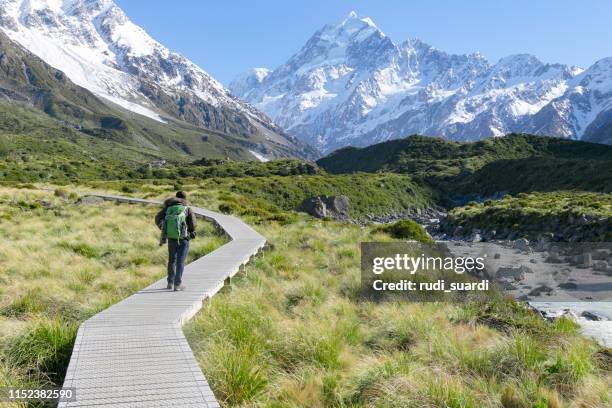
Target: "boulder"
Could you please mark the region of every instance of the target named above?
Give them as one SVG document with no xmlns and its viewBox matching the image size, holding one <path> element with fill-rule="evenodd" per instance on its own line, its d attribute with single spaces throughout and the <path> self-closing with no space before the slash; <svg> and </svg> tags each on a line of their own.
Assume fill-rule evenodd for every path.
<svg viewBox="0 0 612 408">
<path fill-rule="evenodd" d="M 550 295 L 553 291 L 554 290 L 546 285 L 541 285 L 531 290 L 528 294 L 530 296 L 540 296 L 544 294 Z"/>
<path fill-rule="evenodd" d="M 587 268 L 592 267 L 593 262 L 592 258 L 592 254 L 589 252 L 585 252 L 582 256 L 582 261 L 580 266 L 584 268 Z"/>
<path fill-rule="evenodd" d="M 595 261 L 593 265 L 593 270 L 601 272 L 606 272 L 609 266 L 608 267 L 608 262 L 604 261 Z"/>
<path fill-rule="evenodd" d="M 297 210 L 300 211 L 305 212 L 317 218 L 325 218 L 327 217 L 339 220 L 349 220 L 350 201 L 348 197 L 343 195 L 339 195 L 337 196 L 317 196 L 306 199 L 298 206 Z"/>
<path fill-rule="evenodd" d="M 522 251 L 530 251 L 530 243 L 527 239 L 523 238 L 521 238 L 514 241 L 513 246 L 516 249 Z"/>
<path fill-rule="evenodd" d="M 553 244 L 552 243 L 554 239 L 554 234 L 552 233 L 544 233 L 539 236 L 538 237 L 537 243 L 535 247 L 536 251 L 549 251 Z"/>
<path fill-rule="evenodd" d="M 343 195 L 339 195 L 337 196 L 327 197 L 326 206 L 327 204 L 328 209 L 339 216 L 348 218 L 349 214 L 350 204 L 350 200 L 347 196 Z"/>
<path fill-rule="evenodd" d="M 531 273 L 532 271 L 528 268 L 524 266 L 517 267 L 502 267 L 498 269 L 496 275 L 498 279 L 512 279 L 515 281 L 522 281 L 525 277 L 525 273 Z"/>
<path fill-rule="evenodd" d="M 76 203 L 78 205 L 98 205 L 103 203 L 104 199 L 100 197 L 94 196 L 82 196 L 84 197 L 80 197 Z"/>
<path fill-rule="evenodd" d="M 298 206 L 297 210 L 300 211 L 305 212 L 310 215 L 317 218 L 321 219 L 327 217 L 327 209 L 326 205 L 319 196 L 315 197 L 309 198 L 305 200 Z"/>
<path fill-rule="evenodd" d="M 608 320 L 607 318 L 598 312 L 585 310 L 581 314 L 581 316 L 588 320 L 595 321 L 604 321 Z"/>
<path fill-rule="evenodd" d="M 611 253 L 610 249 L 604 248 L 602 249 L 597 249 L 593 250 L 592 255 L 594 260 L 605 260 L 610 257 Z"/>
<path fill-rule="evenodd" d="M 498 285 L 502 290 L 507 291 L 512 291 L 517 289 L 517 287 L 513 284 L 511 280 L 507 279 L 502 279 L 498 281 Z"/>
</svg>

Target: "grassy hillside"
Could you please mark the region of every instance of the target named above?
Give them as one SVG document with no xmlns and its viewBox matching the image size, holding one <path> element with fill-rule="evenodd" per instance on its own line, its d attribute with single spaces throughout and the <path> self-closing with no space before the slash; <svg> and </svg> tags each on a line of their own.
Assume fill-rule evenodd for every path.
<svg viewBox="0 0 612 408">
<path fill-rule="evenodd" d="M 612 146 L 547 137 L 542 137 L 520 134 L 512 134 L 504 137 L 492 138 L 470 143 L 456 143 L 437 138 L 417 136 L 382 143 L 361 149 L 347 148 L 339 150 L 316 162 L 330 173 L 373 172 L 392 172 L 408 174 L 419 180 L 434 186 L 446 197 L 465 195 L 484 196 L 500 192 L 518 192 L 538 190 L 550 191 L 564 189 L 573 189 L 595 191 L 612 191 Z"/>
<path fill-rule="evenodd" d="M 384 215 L 411 209 L 430 207 L 433 203 L 430 191 L 416 184 L 407 176 L 392 174 L 368 174 L 332 176 L 324 174 L 313 175 L 299 174 L 283 176 L 271 175 L 264 177 L 216 177 L 204 179 L 194 178 L 184 178 L 177 181 L 170 179 L 89 182 L 86 184 L 97 191 L 111 188 L 131 195 L 142 190 L 148 198 L 154 196 L 164 185 L 185 188 L 189 186 L 198 186 L 197 197 L 216 196 L 213 208 L 224 212 L 242 216 L 256 215 L 260 217 L 273 219 L 277 214 L 280 218 L 292 214 L 287 211 L 294 210 L 304 199 L 318 195 L 333 195 L 344 194 L 350 198 L 350 216 L 363 220 L 367 214 Z M 223 191 L 217 198 L 214 191 Z"/>
<path fill-rule="evenodd" d="M 67 160 L 60 151 L 55 151 L 56 144 L 51 143 L 46 146 L 48 154 L 31 153 L 24 157 L 16 156 L 12 153 L 7 156 L 3 166 L 0 158 L 0 176 L 5 172 L 4 184 L 9 185 L 16 179 L 26 186 L 36 181 L 57 182 L 69 185 L 87 186 L 97 191 L 111 189 L 127 194 L 142 192 L 149 196 L 159 191 L 162 186 L 179 189 L 186 185 L 198 185 L 203 196 L 210 190 L 223 190 L 222 201 L 214 205 L 224 204 L 222 211 L 239 215 L 255 213 L 272 217 L 281 212 L 296 209 L 304 199 L 319 195 L 347 195 L 350 200 L 350 212 L 353 217 L 363 220 L 368 214 L 383 215 L 417 208 L 424 209 L 434 205 L 431 189 L 414 182 L 410 176 L 389 173 L 385 174 L 329 175 L 312 164 L 297 160 L 277 160 L 264 163 L 252 161 L 248 162 L 202 159 L 193 164 L 168 163 L 160 168 L 127 168 L 109 158 L 105 163 L 101 158 L 95 162 Z M 60 144 L 58 149 L 67 147 Z"/>
<path fill-rule="evenodd" d="M 566 139 L 519 134 L 511 134 L 504 137 L 490 138 L 475 142 L 462 143 L 449 141 L 439 138 L 414 135 L 403 139 L 389 141 L 363 148 L 350 147 L 339 150 L 316 162 L 331 173 L 345 173 L 359 171 L 369 172 L 386 171 L 420 174 L 454 175 L 467 171 L 474 171 L 489 163 L 500 160 L 520 159 L 535 156 L 569 159 L 612 160 L 612 146 L 570 140 Z"/>
<path fill-rule="evenodd" d="M 89 136 L 33 110 L 18 107 L 10 104 L 0 103 L 0 181 L 29 181 L 110 178 L 120 178 L 132 172 L 144 163 L 160 161 L 160 152 L 156 150 L 132 147 L 109 140 Z"/>
<path fill-rule="evenodd" d="M 186 142 L 197 144 L 197 148 L 189 149 L 189 155 L 169 148 L 146 147 L 128 143 L 120 138 L 99 134 L 91 135 L 41 113 L 36 110 L 7 103 L 0 102 L 0 180 L 25 182 L 115 179 L 147 178 L 182 178 L 188 175 L 199 177 L 238 175 L 267 175 L 275 169 L 280 174 L 313 171 L 313 166 L 303 162 L 276 161 L 258 167 L 257 162 L 240 164 L 237 160 L 251 159 L 251 155 L 241 145 L 224 135 L 213 135 L 203 136 L 200 130 L 176 135 Z M 225 161 L 224 165 L 206 166 L 188 164 L 197 157 L 208 157 L 207 161 L 214 164 Z M 175 143 L 161 135 L 157 135 L 150 126 L 150 137 L 157 137 L 161 145 Z"/>
<path fill-rule="evenodd" d="M 333 176 L 322 174 L 287 177 L 245 178 L 230 182 L 229 190 L 238 193 L 247 198 L 246 203 L 260 199 L 268 202 L 283 210 L 294 210 L 304 199 L 319 195 L 346 195 L 350 200 L 350 215 L 356 218 L 363 219 L 367 214 L 382 215 L 417 208 L 425 208 L 432 205 L 431 194 L 429 190 L 413 182 L 411 178 L 407 176 L 392 174 L 368 175 L 364 174 L 352 175 L 341 175 Z"/>
<path fill-rule="evenodd" d="M 472 173 L 466 173 L 461 176 L 442 181 L 440 185 L 451 195 L 467 195 L 485 197 L 501 192 L 516 194 L 521 192 L 571 190 L 598 192 L 612 192 L 612 151 L 607 159 L 564 158 L 535 156 L 522 159 L 506 160 L 500 160 L 492 162 Z"/>
</svg>

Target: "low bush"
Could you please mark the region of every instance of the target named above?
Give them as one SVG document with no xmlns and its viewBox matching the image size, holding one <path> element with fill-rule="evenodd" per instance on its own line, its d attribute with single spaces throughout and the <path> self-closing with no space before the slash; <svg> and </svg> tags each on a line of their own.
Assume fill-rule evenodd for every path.
<svg viewBox="0 0 612 408">
<path fill-rule="evenodd" d="M 433 240 L 421 226 L 412 220 L 405 219 L 407 220 L 401 220 L 391 224 L 380 227 L 377 230 L 385 233 L 396 239 L 411 240 L 415 240 L 424 243 L 433 243 Z"/>
</svg>

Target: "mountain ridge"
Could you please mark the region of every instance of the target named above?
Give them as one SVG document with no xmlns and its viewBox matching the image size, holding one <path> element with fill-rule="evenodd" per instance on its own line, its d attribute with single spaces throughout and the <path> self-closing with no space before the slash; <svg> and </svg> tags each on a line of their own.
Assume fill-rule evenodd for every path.
<svg viewBox="0 0 612 408">
<path fill-rule="evenodd" d="M 586 70 L 566 65 L 545 63 L 530 54 L 516 54 L 491 63 L 480 54 L 450 54 L 439 50 L 418 39 L 395 43 L 368 18 L 360 18 L 353 12 L 334 25 L 327 25 L 315 32 L 302 48 L 283 64 L 256 81 L 244 76 L 230 84 L 230 90 L 265 112 L 277 123 L 293 134 L 325 152 L 348 145 L 363 146 L 415 133 L 446 137 L 452 140 L 471 140 L 517 132 L 522 132 L 578 139 L 582 138 L 612 143 L 612 137 L 589 128 L 594 117 L 612 110 L 612 80 L 608 75 L 612 70 L 603 59 Z M 600 117 L 601 122 L 612 114 L 608 113 Z"/>
</svg>

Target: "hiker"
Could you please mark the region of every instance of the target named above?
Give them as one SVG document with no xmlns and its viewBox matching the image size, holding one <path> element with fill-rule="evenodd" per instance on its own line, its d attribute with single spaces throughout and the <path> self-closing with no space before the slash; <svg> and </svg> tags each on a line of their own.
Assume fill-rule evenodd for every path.
<svg viewBox="0 0 612 408">
<path fill-rule="evenodd" d="M 182 191 L 178 191 L 175 197 L 167 199 L 164 203 L 163 209 L 158 212 L 155 218 L 155 223 L 161 229 L 160 246 L 167 240 L 169 253 L 167 272 L 167 289 L 174 289 L 174 291 L 181 291 L 185 289 L 181 282 L 185 260 L 187 256 L 189 248 L 189 240 L 195 238 L 196 234 L 196 220 L 195 215 L 189 206 L 186 198 L 186 194 Z"/>
</svg>

